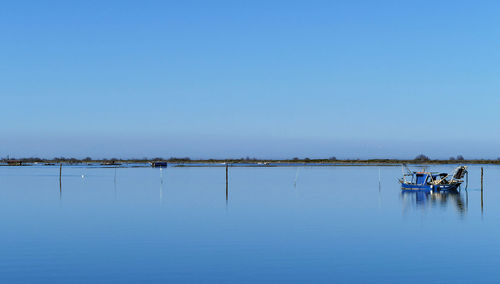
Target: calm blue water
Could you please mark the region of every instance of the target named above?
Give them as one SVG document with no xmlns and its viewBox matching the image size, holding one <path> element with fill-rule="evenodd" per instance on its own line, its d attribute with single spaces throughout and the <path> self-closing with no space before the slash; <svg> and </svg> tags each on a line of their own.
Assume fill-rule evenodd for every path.
<svg viewBox="0 0 500 284">
<path fill-rule="evenodd" d="M 0 283 L 302 283 L 353 283 L 391 283 L 453 282 L 458 283 L 497 282 L 500 275 L 499 262 L 500 166 L 485 166 L 484 207 L 481 211 L 480 166 L 470 167 L 469 190 L 458 195 L 428 195 L 402 194 L 397 181 L 401 174 L 401 167 L 344 167 L 303 167 L 229 168 L 229 199 L 226 204 L 224 168 L 170 168 L 161 170 L 149 168 L 97 168 L 69 167 L 63 168 L 62 186 L 60 191 L 58 167 L 0 167 Z M 437 166 L 429 168 L 434 171 L 451 171 L 454 166 Z"/>
</svg>

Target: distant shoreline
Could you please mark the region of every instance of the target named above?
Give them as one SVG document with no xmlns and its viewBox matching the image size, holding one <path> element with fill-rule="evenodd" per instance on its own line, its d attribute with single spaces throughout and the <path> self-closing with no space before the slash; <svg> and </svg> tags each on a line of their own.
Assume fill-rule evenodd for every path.
<svg viewBox="0 0 500 284">
<path fill-rule="evenodd" d="M 455 164 L 485 164 L 500 165 L 500 160 L 481 159 L 465 160 L 414 160 L 384 159 L 347 159 L 343 160 L 339 159 L 248 159 L 199 159 L 193 160 L 180 158 L 164 159 L 103 159 L 96 160 L 82 159 L 50 159 L 28 158 L 20 159 L 6 159 L 0 160 L 0 166 L 45 165 L 57 165 L 61 164 L 66 165 L 100 165 L 109 166 L 125 164 L 142 164 L 163 163 L 174 164 L 177 166 L 218 166 L 225 164 L 230 164 L 244 166 L 295 166 L 304 165 L 317 166 L 368 165 L 366 166 L 375 165 L 396 165 L 407 164 L 430 165 Z"/>
</svg>

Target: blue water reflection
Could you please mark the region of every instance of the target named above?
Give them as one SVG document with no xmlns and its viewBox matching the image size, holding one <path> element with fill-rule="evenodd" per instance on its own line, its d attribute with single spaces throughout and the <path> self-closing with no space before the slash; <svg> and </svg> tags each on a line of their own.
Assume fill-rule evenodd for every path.
<svg viewBox="0 0 500 284">
<path fill-rule="evenodd" d="M 402 190 L 401 194 L 404 207 L 412 207 L 407 203 L 414 203 L 418 209 L 419 208 L 423 209 L 432 208 L 438 206 L 446 208 L 446 207 L 450 206 L 454 207 L 459 214 L 465 214 L 467 210 L 467 203 L 466 201 L 468 193 L 465 190 L 463 195 L 461 191 L 456 190 L 446 191 L 418 190 Z"/>
</svg>

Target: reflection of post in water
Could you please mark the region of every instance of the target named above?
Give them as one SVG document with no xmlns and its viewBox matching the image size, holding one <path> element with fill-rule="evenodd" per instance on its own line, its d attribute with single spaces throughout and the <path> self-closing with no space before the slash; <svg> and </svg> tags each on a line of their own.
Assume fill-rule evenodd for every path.
<svg viewBox="0 0 500 284">
<path fill-rule="evenodd" d="M 296 187 L 297 183 L 297 181 L 299 173 L 299 167 L 297 167 L 296 174 L 294 182 L 294 187 Z"/>
<path fill-rule="evenodd" d="M 378 180 L 379 178 L 379 193 L 381 190 L 381 171 L 379 167 Z"/>
<path fill-rule="evenodd" d="M 114 197 L 116 201 L 117 198 L 117 167 L 115 167 L 114 178 Z"/>
<path fill-rule="evenodd" d="M 62 163 L 60 165 L 59 178 L 59 182 L 60 196 L 60 200 L 62 197 Z"/>
<path fill-rule="evenodd" d="M 163 171 L 161 167 L 160 170 L 160 204 L 163 204 Z"/>
<path fill-rule="evenodd" d="M 468 209 L 468 194 L 467 185 L 465 189 L 466 199 L 466 204 L 465 202 L 466 206 L 466 209 Z"/>
<path fill-rule="evenodd" d="M 378 184 L 378 205 L 380 209 L 381 207 L 381 171 L 379 166 L 378 171 L 379 169 L 378 176 L 379 181 Z"/>
</svg>

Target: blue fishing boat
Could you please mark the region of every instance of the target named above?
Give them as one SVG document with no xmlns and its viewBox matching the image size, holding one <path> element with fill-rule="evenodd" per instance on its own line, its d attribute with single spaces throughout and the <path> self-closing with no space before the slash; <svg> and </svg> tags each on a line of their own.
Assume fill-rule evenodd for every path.
<svg viewBox="0 0 500 284">
<path fill-rule="evenodd" d="M 464 181 L 462 180 L 467 174 L 467 166 L 458 166 L 454 171 L 452 175 L 447 173 L 427 172 L 426 171 L 418 172 L 410 171 L 406 166 L 407 172 L 403 174 L 403 178 L 399 180 L 402 190 L 406 190 L 449 191 L 457 190 Z"/>
</svg>

